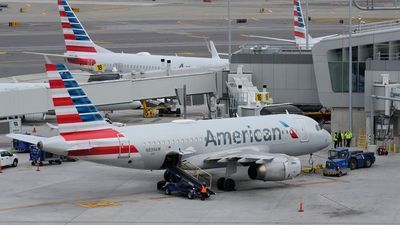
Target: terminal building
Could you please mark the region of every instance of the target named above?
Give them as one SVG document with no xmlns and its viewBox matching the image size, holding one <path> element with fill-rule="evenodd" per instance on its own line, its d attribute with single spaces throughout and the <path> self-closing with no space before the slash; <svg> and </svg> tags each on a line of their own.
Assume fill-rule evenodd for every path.
<svg viewBox="0 0 400 225">
<path fill-rule="evenodd" d="M 323 107 L 331 109 L 331 128 L 332 132 L 349 130 L 348 62 L 349 52 L 348 34 L 323 40 L 314 46 L 312 51 L 296 50 L 288 48 L 281 48 L 262 45 L 250 46 L 244 46 L 232 56 L 232 70 L 236 69 L 239 65 L 243 65 L 243 70 L 253 72 L 253 84 L 260 88 L 264 85 L 268 85 L 269 90 L 274 98 L 274 102 L 288 102 L 305 107 Z M 358 25 L 352 32 L 352 109 L 353 133 L 355 137 L 362 131 L 366 131 L 368 135 L 376 140 L 385 140 L 390 139 L 397 143 L 399 134 L 398 114 L 396 105 L 400 105 L 396 97 L 400 92 L 397 88 L 397 83 L 400 83 L 400 20 Z"/>
</svg>

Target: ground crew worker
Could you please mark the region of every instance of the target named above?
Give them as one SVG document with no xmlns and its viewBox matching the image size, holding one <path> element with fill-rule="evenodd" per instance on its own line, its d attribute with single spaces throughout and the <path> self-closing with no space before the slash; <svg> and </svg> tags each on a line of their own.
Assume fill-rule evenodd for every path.
<svg viewBox="0 0 400 225">
<path fill-rule="evenodd" d="M 338 138 L 338 147 L 343 147 L 342 142 L 343 138 L 342 133 L 343 132 L 339 131 L 338 136 L 337 140 Z"/>
<path fill-rule="evenodd" d="M 201 187 L 201 200 L 204 201 L 207 196 L 207 187 L 205 183 L 203 183 Z"/>
<path fill-rule="evenodd" d="M 336 131 L 333 135 L 332 140 L 334 143 L 334 148 L 337 148 L 338 142 L 338 135 Z"/>
<path fill-rule="evenodd" d="M 346 137 L 347 136 L 346 138 L 347 142 L 347 147 L 350 147 L 351 142 L 352 138 L 352 132 L 351 131 L 347 131 L 346 135 L 347 133 Z"/>
</svg>

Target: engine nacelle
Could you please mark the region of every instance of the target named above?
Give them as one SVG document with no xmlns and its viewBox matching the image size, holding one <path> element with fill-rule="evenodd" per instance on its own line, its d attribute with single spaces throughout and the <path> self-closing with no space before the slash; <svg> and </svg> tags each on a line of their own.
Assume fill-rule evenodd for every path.
<svg viewBox="0 0 400 225">
<path fill-rule="evenodd" d="M 301 171 L 301 164 L 299 159 L 294 157 L 284 156 L 275 157 L 272 161 L 262 164 L 258 164 L 250 166 L 248 170 L 248 174 L 251 179 L 261 180 L 266 181 L 280 181 L 293 178 L 299 175 Z"/>
<path fill-rule="evenodd" d="M 143 56 L 147 56 L 152 55 L 148 52 L 140 52 L 135 54 Z"/>
</svg>

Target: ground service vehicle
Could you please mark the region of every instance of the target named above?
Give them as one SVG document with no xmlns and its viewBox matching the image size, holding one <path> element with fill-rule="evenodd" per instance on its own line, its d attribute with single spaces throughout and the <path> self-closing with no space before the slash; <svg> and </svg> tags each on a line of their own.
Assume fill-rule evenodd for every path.
<svg viewBox="0 0 400 225">
<path fill-rule="evenodd" d="M 166 195 L 170 195 L 174 193 L 178 193 L 188 197 L 190 199 L 192 199 L 200 197 L 200 191 L 202 185 L 200 181 L 193 177 L 185 171 L 177 167 L 168 167 L 163 175 L 165 180 L 157 182 L 157 189 L 164 192 Z M 216 193 L 211 190 L 207 189 L 207 198 Z"/>
<path fill-rule="evenodd" d="M 32 166 L 36 165 L 37 160 L 38 161 L 41 167 L 43 164 L 43 162 L 47 162 L 50 164 L 56 163 L 61 165 L 62 161 L 61 157 L 55 154 L 46 152 L 41 150 L 35 146 L 34 145 L 30 147 L 30 152 L 29 150 L 31 163 Z"/>
<path fill-rule="evenodd" d="M 354 151 L 349 151 L 349 149 L 340 147 L 338 148 L 329 150 L 328 155 L 330 160 L 335 159 L 346 159 L 348 163 L 351 170 L 364 167 L 367 168 L 371 167 L 372 165 L 375 161 L 375 157 L 374 152 Z"/>
<path fill-rule="evenodd" d="M 346 175 L 350 169 L 349 170 L 349 165 L 347 160 L 345 159 L 332 159 L 326 161 L 326 165 L 324 170 L 323 173 L 324 176 L 339 176 Z"/>
<path fill-rule="evenodd" d="M 18 157 L 14 154 L 13 154 L 6 150 L 2 149 L 0 149 L 0 155 L 1 165 L 2 167 L 6 166 L 10 166 L 17 167 L 18 163 Z"/>
</svg>

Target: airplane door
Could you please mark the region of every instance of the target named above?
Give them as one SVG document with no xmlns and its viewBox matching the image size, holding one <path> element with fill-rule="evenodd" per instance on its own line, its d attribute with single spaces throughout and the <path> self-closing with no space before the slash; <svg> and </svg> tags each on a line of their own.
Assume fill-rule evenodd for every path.
<svg viewBox="0 0 400 225">
<path fill-rule="evenodd" d="M 302 142 L 307 142 L 309 141 L 309 137 L 308 133 L 306 129 L 305 122 L 303 119 L 299 118 L 297 119 L 296 119 L 298 126 L 299 130 L 300 140 Z"/>
<path fill-rule="evenodd" d="M 130 151 L 131 153 L 130 145 L 130 141 L 125 137 L 119 134 L 118 135 L 119 147 L 119 151 L 118 158 L 130 158 Z"/>
</svg>

